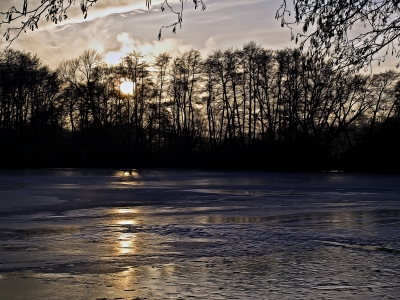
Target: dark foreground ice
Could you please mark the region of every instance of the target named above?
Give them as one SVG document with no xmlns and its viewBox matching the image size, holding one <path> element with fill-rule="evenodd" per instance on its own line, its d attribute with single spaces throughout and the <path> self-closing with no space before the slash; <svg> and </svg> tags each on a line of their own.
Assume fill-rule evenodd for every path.
<svg viewBox="0 0 400 300">
<path fill-rule="evenodd" d="M 400 299 L 400 177 L 393 175 L 359 175 L 341 173 L 297 174 L 250 172 L 216 172 L 169 170 L 134 170 L 130 172 L 103 170 L 38 170 L 32 171 L 0 171 L 0 299 Z"/>
</svg>

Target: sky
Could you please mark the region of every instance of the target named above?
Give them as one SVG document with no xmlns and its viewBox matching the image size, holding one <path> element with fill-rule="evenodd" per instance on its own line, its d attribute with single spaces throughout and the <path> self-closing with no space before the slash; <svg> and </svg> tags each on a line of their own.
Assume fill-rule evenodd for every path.
<svg viewBox="0 0 400 300">
<path fill-rule="evenodd" d="M 84 19 L 79 6 L 80 0 L 75 0 L 76 4 L 68 10 L 68 19 L 56 25 L 42 20 L 37 31 L 24 33 L 12 44 L 11 48 L 37 54 L 41 60 L 54 69 L 61 61 L 76 58 L 86 49 L 92 48 L 97 50 L 109 64 L 116 64 L 126 54 L 133 51 L 138 51 L 145 55 L 150 62 L 157 55 L 164 52 L 174 55 L 178 51 L 182 52 L 192 48 L 200 50 L 202 54 L 206 55 L 216 49 L 234 47 L 240 48 L 246 43 L 253 41 L 268 49 L 282 49 L 286 47 L 296 47 L 295 43 L 291 39 L 290 29 L 282 28 L 279 21 L 274 18 L 281 0 L 203 0 L 207 6 L 206 11 L 194 10 L 193 0 L 186 0 L 182 27 L 173 35 L 172 28 L 164 29 L 161 41 L 158 41 L 158 33 L 161 26 L 170 24 L 176 21 L 176 15 L 167 10 L 160 12 L 161 0 L 153 0 L 149 10 L 145 5 L 146 0 L 100 0 L 89 9 L 88 17 Z M 23 0 L 0 0 L 0 11 L 5 11 L 13 5 L 22 7 Z M 396 64 L 389 59 L 380 69 L 392 67 Z M 28 8 L 35 5 L 41 0 L 29 0 Z M 3 38 L 0 42 L 0 46 L 3 50 L 7 44 Z M 169 0 L 171 4 L 179 5 L 179 0 Z"/>
<path fill-rule="evenodd" d="M 161 0 L 152 0 L 152 5 L 148 11 L 145 5 L 145 0 L 100 0 L 89 9 L 88 18 L 84 19 L 79 7 L 80 0 L 76 0 L 75 6 L 71 7 L 68 12 L 68 19 L 56 25 L 50 22 L 42 21 L 37 31 L 24 33 L 12 44 L 11 48 L 34 53 L 45 63 L 54 68 L 63 60 L 75 58 L 86 49 L 92 48 L 97 50 L 108 63 L 118 63 L 121 56 L 134 50 L 141 52 L 150 58 L 161 53 L 166 52 L 173 54 L 178 50 L 182 52 L 192 48 L 200 50 L 204 56 L 219 48 L 242 47 L 244 43 L 254 41 L 266 48 L 277 49 L 295 45 L 290 40 L 290 30 L 280 27 L 279 21 L 275 20 L 275 13 L 279 6 L 279 1 L 267 0 L 204 0 L 207 6 L 206 10 L 194 9 L 193 0 L 188 0 L 185 5 L 182 28 L 177 30 L 176 34 L 172 34 L 172 28 L 164 29 L 161 41 L 158 41 L 158 33 L 161 26 L 170 24 L 176 21 L 176 16 L 169 11 L 160 12 Z M 13 5 L 22 7 L 23 0 L 1 0 L 0 9 L 4 11 Z M 3 49 L 7 45 L 3 38 L 0 45 Z M 171 3 L 179 4 L 177 0 L 172 0 Z"/>
</svg>

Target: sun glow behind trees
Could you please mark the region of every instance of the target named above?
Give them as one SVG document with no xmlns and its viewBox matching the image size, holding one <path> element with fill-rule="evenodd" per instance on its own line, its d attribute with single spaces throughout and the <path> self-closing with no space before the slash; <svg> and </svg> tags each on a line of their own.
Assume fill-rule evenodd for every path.
<svg viewBox="0 0 400 300">
<path fill-rule="evenodd" d="M 127 80 L 124 80 L 120 85 L 120 89 L 122 93 L 132 95 L 135 89 L 135 83 L 131 81 Z"/>
</svg>

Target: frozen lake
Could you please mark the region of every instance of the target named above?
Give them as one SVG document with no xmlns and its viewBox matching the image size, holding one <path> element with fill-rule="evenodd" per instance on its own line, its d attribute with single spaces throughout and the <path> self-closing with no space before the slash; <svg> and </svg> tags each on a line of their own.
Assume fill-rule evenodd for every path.
<svg viewBox="0 0 400 300">
<path fill-rule="evenodd" d="M 0 299 L 312 299 L 400 299 L 400 176 L 333 173 L 313 173 L 217 172 L 177 170 L 133 170 L 127 172 L 112 170 L 58 170 L 0 171 Z"/>
</svg>

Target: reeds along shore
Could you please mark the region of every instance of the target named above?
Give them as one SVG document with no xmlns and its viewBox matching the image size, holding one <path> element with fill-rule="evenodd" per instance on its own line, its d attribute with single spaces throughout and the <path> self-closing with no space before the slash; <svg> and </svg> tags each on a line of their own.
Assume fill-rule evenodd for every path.
<svg viewBox="0 0 400 300">
<path fill-rule="evenodd" d="M 371 75 L 353 74 L 334 70 L 329 63 L 314 62 L 294 49 L 271 51 L 251 42 L 238 49 L 222 49 L 204 57 L 196 50 L 187 51 L 172 57 L 166 53 L 150 59 L 137 52 L 130 53 L 117 65 L 107 65 L 95 50 L 86 50 L 76 59 L 64 61 L 55 71 L 46 66 L 33 54 L 11 50 L 1 53 L 0 61 L 0 168 L 76 167 L 189 167 L 307 171 L 338 169 L 347 171 L 398 172 L 400 165 L 400 95 L 399 72 L 393 71 Z M 131 93 L 122 93 L 120 84 L 125 80 L 135 83 Z"/>
</svg>

